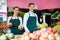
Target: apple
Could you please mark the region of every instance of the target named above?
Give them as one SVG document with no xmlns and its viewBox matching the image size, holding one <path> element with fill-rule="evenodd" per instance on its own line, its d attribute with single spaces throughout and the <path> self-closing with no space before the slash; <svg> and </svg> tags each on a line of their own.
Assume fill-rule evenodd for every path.
<svg viewBox="0 0 60 40">
<path fill-rule="evenodd" d="M 28 36 L 33 37 L 33 33 L 29 33 L 31 34 Z"/>
<path fill-rule="evenodd" d="M 25 40 L 30 40 L 30 37 L 29 36 L 25 36 L 24 39 Z"/>
<path fill-rule="evenodd" d="M 55 37 L 59 36 L 59 34 L 57 33 L 55 33 Z"/>
<path fill-rule="evenodd" d="M 40 37 L 41 35 L 41 34 L 40 30 L 37 30 L 36 33 L 37 37 Z"/>
<path fill-rule="evenodd" d="M 0 22 L 0 28 L 6 28 L 7 27 L 6 22 L 2 22 L 1 24 Z"/>
<path fill-rule="evenodd" d="M 46 30 L 51 30 L 51 27 L 47 27 Z"/>
<path fill-rule="evenodd" d="M 39 40 L 45 40 L 44 37 L 40 37 Z"/>
<path fill-rule="evenodd" d="M 49 40 L 54 40 L 55 38 L 53 37 L 55 37 L 53 33 L 51 34 L 49 34 L 48 37 Z"/>
<path fill-rule="evenodd" d="M 46 31 L 49 35 L 50 34 L 52 33 L 51 29 L 52 28 L 48 27 L 47 26 Z"/>
<path fill-rule="evenodd" d="M 42 28 L 41 31 L 45 32 L 46 30 L 46 28 Z"/>
<path fill-rule="evenodd" d="M 14 38 L 19 39 L 21 39 L 22 35 L 15 35 Z"/>
<path fill-rule="evenodd" d="M 30 32 L 24 32 L 23 35 L 25 36 L 29 36 L 30 34 Z"/>
<path fill-rule="evenodd" d="M 35 33 L 31 33 L 30 36 L 31 40 L 37 40 L 38 39 L 36 34 Z"/>
<path fill-rule="evenodd" d="M 24 34 L 22 36 L 21 40 L 30 40 L 30 33 L 28 32 L 24 32 Z"/>
<path fill-rule="evenodd" d="M 35 38 L 31 38 L 31 40 L 38 40 Z"/>
<path fill-rule="evenodd" d="M 52 30 L 50 30 L 45 31 L 49 34 L 53 33 L 50 31 Z"/>
<path fill-rule="evenodd" d="M 60 36 L 58 36 L 57 35 L 56 40 L 60 40 Z"/>
<path fill-rule="evenodd" d="M 20 40 L 24 40 L 25 36 L 23 35 L 22 35 Z"/>
<path fill-rule="evenodd" d="M 56 31 L 53 27 L 51 31 L 54 33 L 56 33 Z"/>
<path fill-rule="evenodd" d="M 49 37 L 48 36 L 48 33 L 46 31 L 45 33 L 41 35 L 45 38 Z"/>
</svg>

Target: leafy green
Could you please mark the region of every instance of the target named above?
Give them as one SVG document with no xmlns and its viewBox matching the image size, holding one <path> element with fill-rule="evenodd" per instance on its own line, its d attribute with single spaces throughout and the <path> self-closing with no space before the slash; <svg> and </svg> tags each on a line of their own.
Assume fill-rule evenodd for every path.
<svg viewBox="0 0 60 40">
<path fill-rule="evenodd" d="M 58 12 L 57 10 L 56 12 L 52 14 L 51 18 L 55 18 L 56 16 L 60 14 L 59 10 Z"/>
</svg>

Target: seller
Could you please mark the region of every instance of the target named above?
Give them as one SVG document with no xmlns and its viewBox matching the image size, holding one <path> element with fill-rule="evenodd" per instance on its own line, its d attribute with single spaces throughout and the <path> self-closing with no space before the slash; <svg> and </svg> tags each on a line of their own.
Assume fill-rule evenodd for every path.
<svg viewBox="0 0 60 40">
<path fill-rule="evenodd" d="M 23 21 L 23 26 L 25 29 L 25 31 L 33 33 L 32 32 L 37 28 L 39 27 L 37 27 L 38 23 L 38 19 L 37 14 L 33 12 L 35 8 L 35 4 L 34 3 L 30 3 L 28 6 L 29 10 L 29 12 L 25 13 Z"/>
<path fill-rule="evenodd" d="M 23 30 L 22 23 L 22 18 L 18 16 L 19 12 L 19 10 L 20 8 L 16 6 L 16 7 L 13 8 L 13 12 L 14 12 L 12 16 L 8 17 L 8 24 L 7 24 L 11 31 L 11 33 L 15 34 L 13 35 L 19 34 L 23 34 Z"/>
</svg>

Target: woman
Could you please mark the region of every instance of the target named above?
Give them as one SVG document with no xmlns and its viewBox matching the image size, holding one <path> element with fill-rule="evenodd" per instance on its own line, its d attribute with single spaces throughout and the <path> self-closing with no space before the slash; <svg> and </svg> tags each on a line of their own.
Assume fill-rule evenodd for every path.
<svg viewBox="0 0 60 40">
<path fill-rule="evenodd" d="M 16 35 L 17 34 L 23 34 L 23 30 L 22 23 L 22 18 L 18 16 L 19 12 L 19 10 L 20 8 L 16 6 L 16 7 L 13 8 L 13 13 L 14 11 L 13 15 L 8 18 L 8 27 L 10 28 L 11 32 L 12 33 Z"/>
</svg>

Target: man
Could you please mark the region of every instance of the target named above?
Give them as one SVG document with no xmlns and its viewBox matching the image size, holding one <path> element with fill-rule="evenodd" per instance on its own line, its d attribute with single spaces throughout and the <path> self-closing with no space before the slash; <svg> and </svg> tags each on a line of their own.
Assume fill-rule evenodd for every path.
<svg viewBox="0 0 60 40">
<path fill-rule="evenodd" d="M 23 21 L 23 25 L 25 29 L 25 31 L 30 32 L 32 33 L 37 27 L 38 23 L 38 19 L 36 13 L 33 12 L 35 8 L 35 4 L 34 3 L 30 3 L 28 6 L 29 10 L 29 12 L 25 13 Z"/>
</svg>

